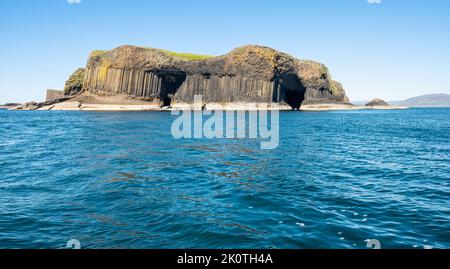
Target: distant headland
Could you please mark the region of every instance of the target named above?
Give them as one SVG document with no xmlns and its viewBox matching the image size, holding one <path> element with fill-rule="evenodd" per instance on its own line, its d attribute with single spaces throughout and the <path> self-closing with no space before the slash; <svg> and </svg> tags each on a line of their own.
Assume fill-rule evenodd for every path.
<svg viewBox="0 0 450 269">
<path fill-rule="evenodd" d="M 13 108 L 19 110 L 156 110 L 179 109 L 197 109 L 196 105 L 203 109 L 257 109 L 262 106 L 280 110 L 322 110 L 345 109 L 362 109 L 351 104 L 341 83 L 333 80 L 327 67 L 321 63 L 297 59 L 287 54 L 267 47 L 252 45 L 237 48 L 222 56 L 210 56 L 171 52 L 165 50 L 125 45 L 109 51 L 95 51 L 91 53 L 86 68 L 77 69 L 67 80 L 64 91 L 48 90 L 46 102 L 40 103 L 32 102 Z M 202 95 L 203 104 L 194 104 L 195 95 Z"/>
<path fill-rule="evenodd" d="M 420 108 L 421 107 L 427 108 L 425 107 L 450 107 L 450 95 L 448 94 L 426 94 L 428 95 L 423 95 L 407 99 L 408 100 L 400 101 L 396 101 L 390 102 L 391 104 L 401 106 L 416 107 Z"/>
</svg>

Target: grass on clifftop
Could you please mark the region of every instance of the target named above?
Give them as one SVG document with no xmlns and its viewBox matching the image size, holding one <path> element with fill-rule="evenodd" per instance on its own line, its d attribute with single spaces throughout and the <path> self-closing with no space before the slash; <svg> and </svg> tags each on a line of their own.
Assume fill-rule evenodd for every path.
<svg viewBox="0 0 450 269">
<path fill-rule="evenodd" d="M 148 47 L 145 47 L 145 49 L 153 49 L 164 53 L 171 56 L 179 58 L 183 60 L 192 61 L 197 61 L 213 58 L 216 56 L 207 55 L 203 55 L 188 53 L 180 53 L 162 49 L 156 49 Z M 95 57 L 100 56 L 110 51 L 108 50 L 96 50 L 91 52 L 90 57 Z"/>
<path fill-rule="evenodd" d="M 94 57 L 99 56 L 108 52 L 108 50 L 95 50 L 91 52 L 90 57 Z"/>
<path fill-rule="evenodd" d="M 215 56 L 207 55 L 203 55 L 187 53 L 180 53 L 166 50 L 160 49 L 158 49 L 158 50 L 174 57 L 180 58 L 184 60 L 193 61 L 203 60 L 212 58 Z"/>
</svg>

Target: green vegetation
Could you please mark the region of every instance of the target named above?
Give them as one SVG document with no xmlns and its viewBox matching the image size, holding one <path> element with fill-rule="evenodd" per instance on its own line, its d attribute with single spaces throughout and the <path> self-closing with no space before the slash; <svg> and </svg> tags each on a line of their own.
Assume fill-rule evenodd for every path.
<svg viewBox="0 0 450 269">
<path fill-rule="evenodd" d="M 91 52 L 90 57 L 96 57 L 104 54 L 108 52 L 108 50 L 95 50 Z"/>
<path fill-rule="evenodd" d="M 213 58 L 216 56 L 207 55 L 203 55 L 188 53 L 180 53 L 162 49 L 156 49 L 148 47 L 144 47 L 144 49 L 148 49 L 155 50 L 162 52 L 166 54 L 183 60 L 190 61 L 198 61 Z M 100 56 L 110 51 L 106 50 L 96 50 L 91 52 L 90 57 L 95 57 Z"/>
<path fill-rule="evenodd" d="M 181 53 L 169 51 L 168 50 L 158 49 L 158 50 L 174 57 L 189 61 L 196 61 L 210 59 L 210 58 L 214 58 L 214 56 L 206 55 L 202 55 L 187 53 Z"/>
<path fill-rule="evenodd" d="M 74 96 L 80 94 L 82 90 L 84 79 L 85 73 L 85 69 L 83 68 L 79 68 L 72 74 L 66 82 L 65 84 L 64 91 L 64 95 L 69 96 Z"/>
<path fill-rule="evenodd" d="M 342 87 L 338 82 L 334 81 L 330 81 L 330 91 L 333 95 L 337 95 L 340 94 L 341 89 Z"/>
</svg>

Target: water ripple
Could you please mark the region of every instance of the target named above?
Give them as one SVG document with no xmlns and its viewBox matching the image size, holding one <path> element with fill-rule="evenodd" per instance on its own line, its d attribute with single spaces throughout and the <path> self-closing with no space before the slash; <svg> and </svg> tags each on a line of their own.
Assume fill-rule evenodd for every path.
<svg viewBox="0 0 450 269">
<path fill-rule="evenodd" d="M 365 248 L 368 237 L 380 240 L 384 248 L 450 248 L 450 206 L 450 109 L 415 109 L 403 111 L 361 111 L 306 113 L 281 113 L 280 147 L 271 151 L 260 150 L 258 140 L 174 140 L 169 131 L 173 119 L 168 113 L 28 112 L 0 111 L 0 167 L 0 248 L 64 248 L 68 239 L 77 238 L 86 248 Z"/>
</svg>

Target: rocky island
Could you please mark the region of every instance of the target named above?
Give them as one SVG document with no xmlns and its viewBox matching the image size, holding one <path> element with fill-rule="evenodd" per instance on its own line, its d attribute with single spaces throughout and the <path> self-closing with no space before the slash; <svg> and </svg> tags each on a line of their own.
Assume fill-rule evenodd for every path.
<svg viewBox="0 0 450 269">
<path fill-rule="evenodd" d="M 267 47 L 252 45 L 237 48 L 225 55 L 216 57 L 200 55 L 177 53 L 159 49 L 147 48 L 125 45 L 109 51 L 93 51 L 89 57 L 86 68 L 79 69 L 68 79 L 63 93 L 52 90 L 48 92 L 47 102 L 41 103 L 32 103 L 15 109 L 63 110 L 152 110 L 193 108 L 194 95 L 203 95 L 203 108 L 212 109 L 228 108 L 237 109 L 257 109 L 262 103 L 273 109 L 315 109 L 335 107 L 352 107 L 341 84 L 333 80 L 326 66 L 316 62 L 297 59 L 289 55 Z"/>
<path fill-rule="evenodd" d="M 366 104 L 366 107 L 370 107 L 383 106 L 389 106 L 389 104 L 385 101 L 378 98 L 375 99 Z"/>
<path fill-rule="evenodd" d="M 366 108 L 373 109 L 383 110 L 394 109 L 405 109 L 408 107 L 397 106 L 393 106 L 391 105 L 387 102 L 381 99 L 377 98 L 374 99 L 365 105 Z"/>
</svg>

